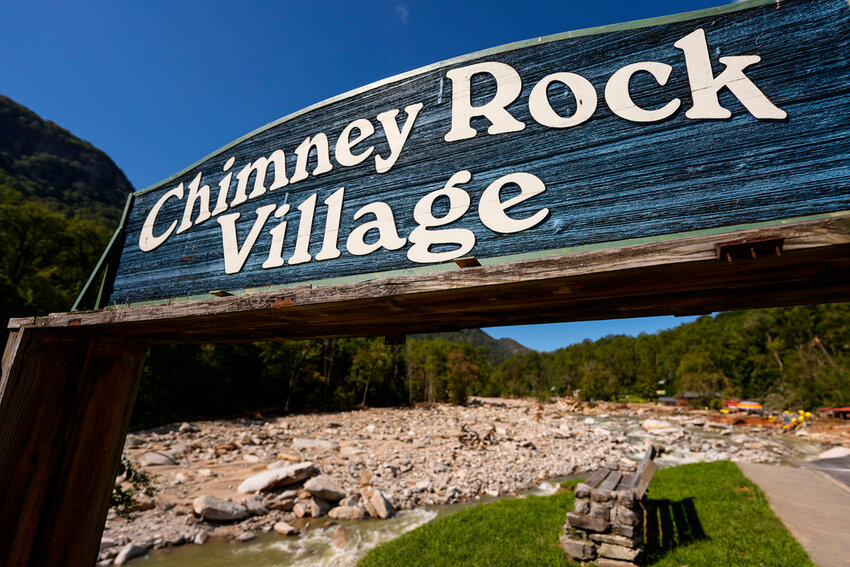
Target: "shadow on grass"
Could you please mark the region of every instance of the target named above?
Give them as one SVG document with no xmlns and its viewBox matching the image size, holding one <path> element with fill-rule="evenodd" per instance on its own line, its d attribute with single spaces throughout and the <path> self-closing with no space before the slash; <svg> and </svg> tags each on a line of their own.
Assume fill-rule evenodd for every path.
<svg viewBox="0 0 850 567">
<path fill-rule="evenodd" d="M 647 561 L 650 565 L 672 550 L 696 541 L 709 539 L 704 532 L 695 508 L 693 498 L 686 498 L 678 501 L 664 500 L 649 500 L 645 502 L 646 514 L 645 532 L 646 542 L 646 557 Z"/>
</svg>

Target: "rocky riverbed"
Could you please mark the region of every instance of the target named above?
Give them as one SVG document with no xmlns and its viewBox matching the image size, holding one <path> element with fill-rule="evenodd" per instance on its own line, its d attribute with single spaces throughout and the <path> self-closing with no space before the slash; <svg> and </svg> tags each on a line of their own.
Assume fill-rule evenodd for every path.
<svg viewBox="0 0 850 567">
<path fill-rule="evenodd" d="M 540 481 L 592 471 L 606 464 L 627 464 L 640 459 L 650 442 L 664 447 L 661 465 L 697 461 L 728 460 L 770 463 L 799 460 L 834 445 L 850 445 L 850 429 L 805 428 L 790 436 L 773 429 L 734 426 L 713 421 L 711 413 L 608 404 L 590 407 L 566 398 L 542 405 L 532 400 L 474 399 L 467 407 L 440 405 L 429 407 L 374 409 L 340 413 L 297 415 L 267 419 L 185 423 L 129 434 L 124 453 L 154 478 L 154 497 L 140 499 L 136 510 L 127 519 L 110 510 L 101 546 L 99 565 L 122 564 L 153 549 L 218 539 L 250 541 L 263 532 L 278 532 L 282 537 L 299 538 L 316 529 L 326 530 L 334 545 L 344 546 L 348 521 L 392 518 L 397 511 L 513 494 L 537 485 Z"/>
</svg>

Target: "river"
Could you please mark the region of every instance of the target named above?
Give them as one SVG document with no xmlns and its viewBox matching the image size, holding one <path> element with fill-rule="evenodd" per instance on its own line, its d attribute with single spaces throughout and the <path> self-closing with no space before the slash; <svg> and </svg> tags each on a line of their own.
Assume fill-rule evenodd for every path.
<svg viewBox="0 0 850 567">
<path fill-rule="evenodd" d="M 255 539 L 246 543 L 211 541 L 201 545 L 187 545 L 151 552 L 144 558 L 132 562 L 142 567 L 185 567 L 201 565 L 208 567 L 229 567 L 235 565 L 242 567 L 282 567 L 292 565 L 310 567 L 353 566 L 369 550 L 441 516 L 453 513 L 461 509 L 498 499 L 486 497 L 470 502 L 400 511 L 393 519 L 331 522 L 323 518 L 316 519 L 312 528 L 296 537 L 285 537 L 274 532 L 259 533 Z M 589 418 L 587 423 L 613 433 L 628 435 L 630 446 L 641 447 L 652 434 L 642 429 L 637 418 L 618 416 Z M 777 439 L 785 448 L 784 462 L 791 463 L 812 458 L 824 449 L 821 444 L 789 436 Z M 688 450 L 680 447 L 658 458 L 661 467 L 721 458 L 725 455 Z M 688 432 L 695 437 L 709 441 L 723 436 L 725 432 L 689 426 Z M 562 479 L 542 482 L 525 494 L 549 495 L 553 493 Z M 748 436 L 753 436 L 753 430 L 746 430 Z M 735 436 L 726 431 L 725 437 Z"/>
</svg>

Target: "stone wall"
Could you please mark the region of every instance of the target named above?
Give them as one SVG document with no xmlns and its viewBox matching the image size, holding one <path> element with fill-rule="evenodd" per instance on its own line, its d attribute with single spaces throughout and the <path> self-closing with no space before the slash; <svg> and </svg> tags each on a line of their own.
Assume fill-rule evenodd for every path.
<svg viewBox="0 0 850 567">
<path fill-rule="evenodd" d="M 602 475 L 596 474 L 589 479 L 593 484 L 579 483 L 575 489 L 575 503 L 573 511 L 568 513 L 563 535 L 560 539 L 561 546 L 570 557 L 583 564 L 591 562 L 599 566 L 628 566 L 637 564 L 644 550 L 644 509 L 641 498 L 637 497 L 634 488 L 614 490 L 608 489 L 606 485 L 614 484 L 618 488 L 632 483 L 627 479 L 622 479 L 622 474 L 613 469 L 607 469 Z M 594 477 L 601 480 L 593 483 Z"/>
</svg>

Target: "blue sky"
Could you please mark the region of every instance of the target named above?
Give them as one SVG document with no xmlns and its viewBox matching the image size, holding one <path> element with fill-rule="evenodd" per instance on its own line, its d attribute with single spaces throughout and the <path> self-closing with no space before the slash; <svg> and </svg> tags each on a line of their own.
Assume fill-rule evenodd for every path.
<svg viewBox="0 0 850 567">
<path fill-rule="evenodd" d="M 246 133 L 307 106 L 377 80 L 460 55 L 503 44 L 566 31 L 717 6 L 724 2 L 693 0 L 546 2 L 495 1 L 239 2 L 5 2 L 0 9 L 3 31 L 0 42 L 0 92 L 64 127 L 108 153 L 139 190 L 177 172 Z M 532 348 L 551 350 L 580 340 L 615 333 L 635 334 L 674 326 L 694 318 L 657 318 L 493 329 L 494 336 L 510 336 Z"/>
</svg>

